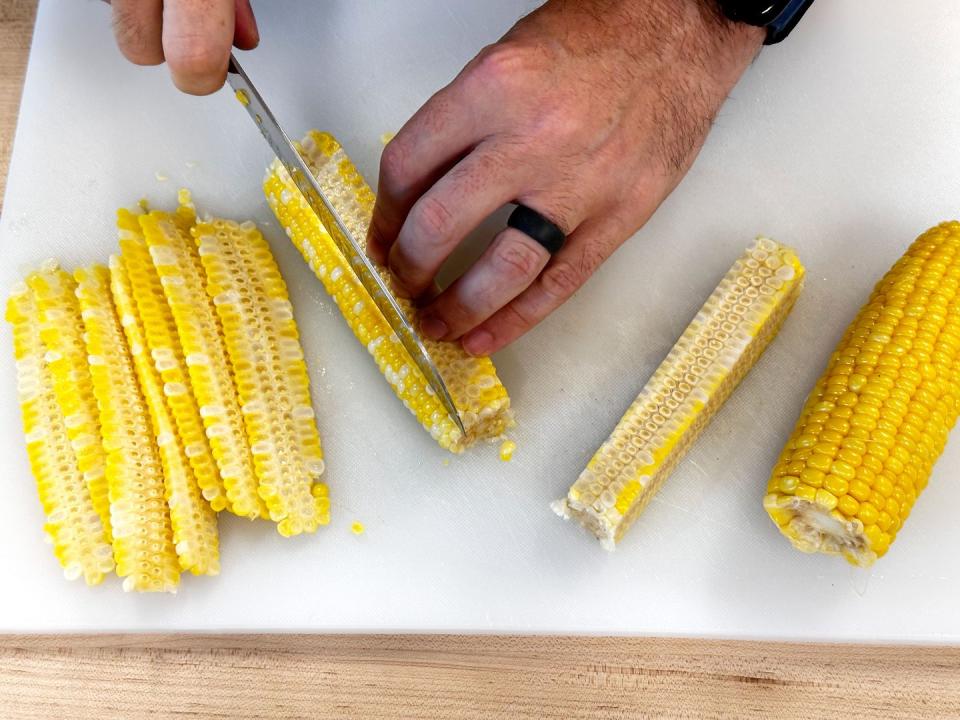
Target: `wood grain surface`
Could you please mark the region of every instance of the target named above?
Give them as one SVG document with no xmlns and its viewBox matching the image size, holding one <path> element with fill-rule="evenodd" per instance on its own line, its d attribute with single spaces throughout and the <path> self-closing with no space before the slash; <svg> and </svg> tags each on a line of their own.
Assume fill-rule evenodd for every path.
<svg viewBox="0 0 960 720">
<path fill-rule="evenodd" d="M 575 718 L 834 718 L 839 719 L 960 718 L 960 648 L 885 648 L 659 639 L 419 636 L 274 636 L 121 636 L 41 638 L 11 637 L 0 643 L 0 716 L 13 720 L 57 718 L 134 720 L 160 717 L 396 719 L 489 718 L 568 720 Z"/>
<path fill-rule="evenodd" d="M 0 636 L 0 716 L 3 720 L 183 718 L 309 718 L 313 719 L 490 718 L 565 720 L 577 718 L 838 718 L 960 718 L 960 648 L 842 646 L 662 639 L 466 636 L 256 636 Z M 35 8 L 35 0 L 0 0 L 0 193 L 4 186 Z"/>
<path fill-rule="evenodd" d="M 2 211 L 2 200 L 6 185 L 9 158 L 12 147 L 15 124 L 18 111 L 25 68 L 32 35 L 32 29 L 36 6 L 36 0 L 0 0 L 0 211 Z"/>
</svg>

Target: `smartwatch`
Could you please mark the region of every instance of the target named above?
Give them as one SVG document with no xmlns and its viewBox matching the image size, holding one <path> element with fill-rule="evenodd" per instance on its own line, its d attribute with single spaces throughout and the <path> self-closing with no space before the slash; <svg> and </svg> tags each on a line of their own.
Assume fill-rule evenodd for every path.
<svg viewBox="0 0 960 720">
<path fill-rule="evenodd" d="M 813 4 L 813 0 L 719 0 L 720 7 L 724 15 L 730 20 L 764 28 L 766 32 L 765 44 L 769 45 L 780 42 L 792 31 L 808 8 Z"/>
</svg>

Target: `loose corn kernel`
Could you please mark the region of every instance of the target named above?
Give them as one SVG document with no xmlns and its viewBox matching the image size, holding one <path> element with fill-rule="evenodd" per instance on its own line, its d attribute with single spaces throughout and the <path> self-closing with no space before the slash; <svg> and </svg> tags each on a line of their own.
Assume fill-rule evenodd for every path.
<svg viewBox="0 0 960 720">
<path fill-rule="evenodd" d="M 369 351 L 396 394 L 442 447 L 458 453 L 478 439 L 494 439 L 513 424 L 509 398 L 489 358 L 470 358 L 457 343 L 423 340 L 449 390 L 465 427 L 466 437 L 462 435 L 405 350 L 320 221 L 311 210 L 282 166 L 276 160 L 269 169 L 264 182 L 264 190 L 270 205 L 282 226 L 337 304 L 356 337 Z M 361 240 L 366 239 L 375 196 L 335 139 L 328 134 L 312 131 L 299 145 L 302 155 L 354 237 Z M 416 321 L 412 302 L 400 300 L 403 310 Z"/>
<path fill-rule="evenodd" d="M 197 575 L 216 575 L 219 571 L 219 551 L 216 516 L 212 508 L 203 498 L 172 415 L 163 381 L 151 357 L 130 277 L 143 272 L 145 267 L 132 242 L 128 240 L 122 246 L 125 258 L 131 258 L 129 265 L 117 256 L 110 257 L 111 290 L 132 357 L 135 371 L 149 413 L 163 471 L 166 500 L 171 522 L 172 536 L 181 569 Z"/>
<path fill-rule="evenodd" d="M 83 336 L 83 326 L 74 278 L 53 262 L 48 262 L 44 267 L 28 276 L 26 282 L 32 291 L 37 307 L 41 339 L 47 350 L 47 363 L 53 382 L 53 388 L 64 417 L 65 426 L 95 509 L 100 518 L 107 541 L 111 540 L 109 513 L 109 500 L 105 470 L 105 455 L 100 439 L 99 411 L 96 404 Z"/>
<path fill-rule="evenodd" d="M 259 483 L 259 493 L 283 536 L 309 532 L 329 522 L 329 499 L 326 485 L 319 480 L 324 468 L 320 439 L 311 402 L 307 368 L 286 286 L 268 245 L 253 223 L 238 224 L 227 220 L 215 219 L 198 223 L 194 233 L 208 281 L 207 292 L 213 298 L 236 379 L 236 384 Z"/>
<path fill-rule="evenodd" d="M 95 265 L 75 272 L 95 395 L 98 403 L 104 448 L 107 454 L 106 467 L 117 574 L 124 578 L 123 589 L 142 591 L 175 591 L 179 581 L 180 570 L 173 542 L 171 525 L 165 497 L 164 480 L 156 444 L 152 440 L 150 419 L 120 322 L 111 296 L 109 271 L 104 266 Z"/>
<path fill-rule="evenodd" d="M 166 299 L 160 277 L 155 268 L 139 223 L 139 214 L 120 208 L 117 215 L 119 242 L 123 264 L 127 272 L 135 304 L 135 313 L 142 325 L 145 352 L 153 366 L 165 392 L 165 401 L 191 469 L 204 497 L 215 511 L 223 510 L 228 504 L 226 492 L 204 430 L 203 420 L 189 377 L 188 369 L 174 318 Z"/>
<path fill-rule="evenodd" d="M 188 233 L 193 219 L 188 205 L 182 205 L 177 215 L 154 211 L 138 217 L 176 325 L 189 375 L 208 439 L 225 488 L 229 510 L 238 515 L 253 518 L 268 516 L 266 507 L 257 492 L 257 481 L 252 457 L 220 323 L 211 298 L 207 295 L 205 274 L 194 242 Z"/>
<path fill-rule="evenodd" d="M 766 238 L 759 238 L 730 269 L 612 432 L 562 500 L 553 504 L 554 510 L 564 517 L 573 517 L 598 537 L 605 548 L 611 551 L 725 400 L 761 355 L 789 313 L 803 286 L 804 269 L 793 251 Z M 794 487 L 795 477 L 785 471 L 798 459 L 795 455 L 781 463 L 786 487 Z M 830 469 L 830 458 L 822 454 L 824 467 Z M 811 499 L 816 491 L 809 487 Z"/>
<path fill-rule="evenodd" d="M 46 519 L 44 529 L 67 578 L 72 579 L 82 576 L 88 585 L 99 584 L 114 567 L 113 552 L 99 515 L 95 507 L 68 429 L 68 421 L 54 389 L 55 381 L 48 360 L 50 352 L 41 339 L 40 312 L 36 298 L 25 284 L 17 283 L 7 303 L 6 318 L 12 327 L 17 376 L 17 387 L 28 457 Z"/>
<path fill-rule="evenodd" d="M 824 486 L 835 498 L 840 520 L 832 514 L 818 485 L 807 482 L 809 469 L 823 470 L 823 455 L 808 456 L 799 487 L 787 488 L 772 483 L 783 473 L 777 463 L 763 504 L 781 531 L 800 550 L 844 555 L 853 564 L 868 566 L 888 550 L 917 496 L 925 486 L 960 410 L 960 294 L 955 280 L 960 274 L 960 223 L 948 221 L 923 233 L 877 284 L 868 301 L 853 320 L 805 404 L 780 460 L 797 458 L 793 450 L 800 437 L 837 444 L 841 448 L 831 462 Z M 831 414 L 826 423 L 814 416 L 819 410 Z M 845 437 L 824 438 L 828 430 Z"/>
</svg>

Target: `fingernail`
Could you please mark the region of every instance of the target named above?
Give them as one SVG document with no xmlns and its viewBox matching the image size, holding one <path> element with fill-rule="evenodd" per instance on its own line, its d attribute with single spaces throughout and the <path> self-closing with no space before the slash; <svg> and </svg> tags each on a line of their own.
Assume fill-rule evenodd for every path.
<svg viewBox="0 0 960 720">
<path fill-rule="evenodd" d="M 442 320 L 432 315 L 426 315 L 421 318 L 421 329 L 426 336 L 434 340 L 440 340 L 447 334 L 449 329 L 446 323 Z"/>
<path fill-rule="evenodd" d="M 462 344 L 465 351 L 472 356 L 483 356 L 489 354 L 490 348 L 492 347 L 494 338 L 490 332 L 485 330 L 479 330 L 470 334 L 462 340 Z"/>
</svg>

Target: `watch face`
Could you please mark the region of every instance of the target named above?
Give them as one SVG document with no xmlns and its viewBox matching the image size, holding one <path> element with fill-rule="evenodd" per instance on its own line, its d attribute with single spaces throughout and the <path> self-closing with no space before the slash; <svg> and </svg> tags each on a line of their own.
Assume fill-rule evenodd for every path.
<svg viewBox="0 0 960 720">
<path fill-rule="evenodd" d="M 790 4 L 790 0 L 721 0 L 720 4 L 725 15 L 730 19 L 758 26 L 766 26 L 778 17 L 783 10 Z"/>
</svg>

